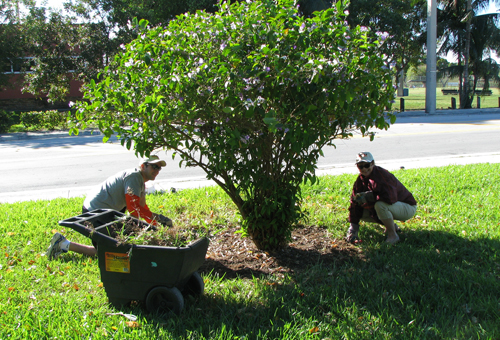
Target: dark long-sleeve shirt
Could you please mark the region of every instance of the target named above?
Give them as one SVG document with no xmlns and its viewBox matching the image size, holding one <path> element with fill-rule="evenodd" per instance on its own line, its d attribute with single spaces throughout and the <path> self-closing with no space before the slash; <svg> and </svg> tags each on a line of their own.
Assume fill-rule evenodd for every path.
<svg viewBox="0 0 500 340">
<path fill-rule="evenodd" d="M 417 203 L 413 196 L 399 180 L 395 176 L 385 169 L 375 165 L 373 169 L 368 177 L 359 175 L 353 186 L 353 189 L 351 197 L 351 203 L 349 209 L 349 221 L 358 225 L 365 209 L 369 209 L 371 217 L 381 223 L 376 214 L 373 203 L 369 203 L 361 206 L 354 202 L 354 198 L 356 194 L 361 192 L 372 191 L 376 201 L 382 201 L 389 204 L 393 204 L 399 201 L 412 205 L 416 205 Z"/>
</svg>

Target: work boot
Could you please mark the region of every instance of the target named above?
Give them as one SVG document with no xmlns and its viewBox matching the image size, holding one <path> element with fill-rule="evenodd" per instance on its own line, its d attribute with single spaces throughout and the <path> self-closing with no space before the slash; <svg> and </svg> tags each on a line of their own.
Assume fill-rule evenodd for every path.
<svg viewBox="0 0 500 340">
<path fill-rule="evenodd" d="M 358 233 L 358 231 L 355 231 L 350 228 L 349 227 L 347 234 L 345 238 L 345 241 L 351 243 L 355 243 L 356 240 L 359 240 Z"/>
</svg>

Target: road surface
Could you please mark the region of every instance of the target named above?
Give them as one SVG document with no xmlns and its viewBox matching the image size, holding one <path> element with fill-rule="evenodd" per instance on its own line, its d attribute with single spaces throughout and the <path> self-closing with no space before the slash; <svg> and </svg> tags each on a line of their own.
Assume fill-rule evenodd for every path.
<svg viewBox="0 0 500 340">
<path fill-rule="evenodd" d="M 410 168 L 489 162 L 496 163 L 500 162 L 500 109 L 486 112 L 479 110 L 466 114 L 427 115 L 401 116 L 388 131 L 378 131 L 376 138 L 372 142 L 358 135 L 348 140 L 339 140 L 335 147 L 324 148 L 325 157 L 320 159 L 318 165 L 318 174 L 357 173 L 354 163 L 356 153 L 360 151 L 370 151 L 374 156 L 377 164 L 390 170 L 398 169 L 402 166 Z M 117 140 L 103 144 L 101 135 L 83 134 L 79 136 L 70 136 L 65 133 L 41 133 L 0 135 L 0 155 L 2 162 L 0 169 L 0 203 L 39 199 L 51 199 L 57 197 L 73 197 L 85 195 L 92 186 L 96 185 L 109 176 L 121 170 L 134 167 L 139 163 L 133 151 L 126 150 Z M 162 151 L 158 154 L 167 160 L 168 165 L 161 172 L 154 183 L 148 182 L 152 190 L 168 190 L 172 187 L 179 189 L 214 184 L 205 179 L 204 171 L 197 168 L 179 168 L 178 160 L 172 160 L 171 155 Z"/>
</svg>

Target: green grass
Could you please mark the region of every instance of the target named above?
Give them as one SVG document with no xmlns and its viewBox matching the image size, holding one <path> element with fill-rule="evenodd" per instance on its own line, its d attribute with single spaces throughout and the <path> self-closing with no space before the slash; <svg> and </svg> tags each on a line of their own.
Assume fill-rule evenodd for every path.
<svg viewBox="0 0 500 340">
<path fill-rule="evenodd" d="M 345 339 L 500 339 L 500 185 L 498 179 L 500 163 L 394 171 L 395 175 L 413 192 L 419 204 L 416 217 L 401 225 L 405 231 L 401 242 L 395 246 L 385 245 L 381 228 L 363 224 L 360 233 L 363 242 L 359 247 L 361 255 L 341 265 L 326 267 L 320 263 L 307 271 L 285 276 L 270 276 L 264 279 L 227 279 L 205 274 L 205 294 L 196 301 L 186 301 L 185 309 L 179 317 L 149 314 L 135 306 L 122 311 L 139 316 L 135 323 L 119 315 L 107 315 L 118 312 L 107 304 L 107 297 L 101 284 L 97 260 L 69 253 L 54 261 L 47 261 L 44 252 L 54 231 L 61 231 L 71 240 L 90 244 L 89 240 L 76 232 L 59 226 L 57 221 L 79 214 L 83 198 L 16 203 L 0 205 L 0 231 L 2 253 L 0 264 L 0 339 Z M 224 226 L 237 226 L 240 222 L 233 205 L 219 188 L 208 188 L 181 191 L 177 194 L 149 195 L 148 204 L 153 211 L 160 211 L 182 226 L 207 227 L 215 231 Z M 309 211 L 309 220 L 304 223 L 328 228 L 333 239 L 343 237 L 347 228 L 347 214 L 348 198 L 355 175 L 323 176 L 318 185 L 304 187 L 304 207 Z"/>
<path fill-rule="evenodd" d="M 400 99 L 404 98 L 405 111 L 412 110 L 425 110 L 425 106 L 426 88 L 409 88 L 409 95 L 404 97 L 397 97 L 396 101 L 393 105 L 394 110 L 400 110 Z M 451 98 L 455 97 L 457 107 L 459 107 L 459 97 L 456 95 L 443 95 L 441 91 L 442 88 L 436 88 L 436 108 L 438 110 L 451 108 Z M 498 108 L 499 106 L 500 88 L 491 88 L 492 92 L 492 96 L 480 96 L 480 108 Z M 477 108 L 477 97 L 475 97 L 471 107 Z"/>
</svg>

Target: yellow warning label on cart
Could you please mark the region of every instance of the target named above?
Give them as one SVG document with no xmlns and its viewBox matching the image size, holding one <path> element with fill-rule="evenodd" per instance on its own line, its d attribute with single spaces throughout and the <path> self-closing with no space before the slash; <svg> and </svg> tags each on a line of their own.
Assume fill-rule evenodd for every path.
<svg viewBox="0 0 500 340">
<path fill-rule="evenodd" d="M 130 273 L 130 261 L 128 253 L 119 253 L 105 252 L 105 265 L 106 271 L 113 272 L 126 273 Z"/>
</svg>

